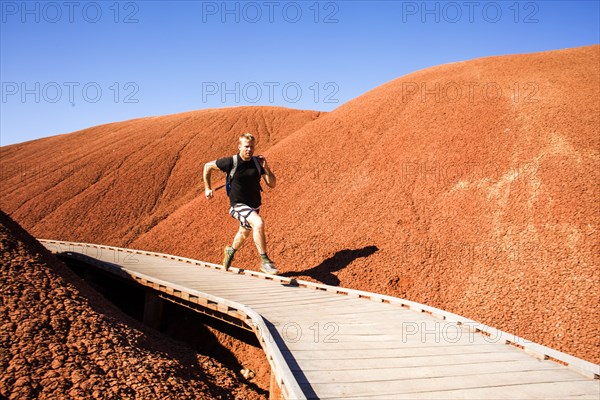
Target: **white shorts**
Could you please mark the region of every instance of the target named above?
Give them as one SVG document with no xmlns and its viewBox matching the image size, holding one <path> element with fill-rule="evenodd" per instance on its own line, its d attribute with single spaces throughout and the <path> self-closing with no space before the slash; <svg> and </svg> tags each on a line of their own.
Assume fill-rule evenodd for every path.
<svg viewBox="0 0 600 400">
<path fill-rule="evenodd" d="M 251 214 L 253 212 L 259 212 L 259 208 L 253 208 L 245 204 L 241 203 L 237 203 L 229 209 L 229 213 L 232 217 L 240 221 L 240 226 L 248 230 L 252 230 L 252 226 L 248 223 L 247 219 Z"/>
</svg>

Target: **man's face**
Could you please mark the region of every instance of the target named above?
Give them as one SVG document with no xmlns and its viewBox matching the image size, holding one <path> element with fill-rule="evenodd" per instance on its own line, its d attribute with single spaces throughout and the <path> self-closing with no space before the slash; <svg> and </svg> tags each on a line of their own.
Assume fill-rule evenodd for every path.
<svg viewBox="0 0 600 400">
<path fill-rule="evenodd" d="M 255 142 L 247 139 L 241 139 L 239 144 L 238 146 L 240 153 L 241 157 L 245 160 L 246 160 L 250 159 L 253 155 L 255 146 Z"/>
</svg>

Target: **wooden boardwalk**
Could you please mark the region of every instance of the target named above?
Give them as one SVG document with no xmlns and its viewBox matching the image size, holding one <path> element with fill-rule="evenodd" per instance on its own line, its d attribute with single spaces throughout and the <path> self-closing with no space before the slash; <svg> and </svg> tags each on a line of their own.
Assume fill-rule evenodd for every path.
<svg viewBox="0 0 600 400">
<path fill-rule="evenodd" d="M 222 266 L 168 255 L 95 245 L 41 240 L 49 250 L 76 258 L 85 258 L 99 267 L 136 281 L 175 301 L 192 304 L 243 325 L 256 333 L 271 365 L 274 382 L 284 399 L 518 399 L 600 399 L 599 366 L 444 311 L 398 298 L 284 278 L 236 268 L 224 271 Z"/>
</svg>

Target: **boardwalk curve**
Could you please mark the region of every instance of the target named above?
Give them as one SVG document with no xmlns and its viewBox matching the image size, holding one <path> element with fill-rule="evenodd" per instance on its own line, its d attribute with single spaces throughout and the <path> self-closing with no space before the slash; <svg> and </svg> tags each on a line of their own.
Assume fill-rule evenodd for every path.
<svg viewBox="0 0 600 400">
<path fill-rule="evenodd" d="M 115 274 L 137 282 L 159 293 L 164 299 L 194 306 L 201 311 L 240 325 L 255 332 L 272 368 L 272 393 L 278 391 L 283 399 L 402 399 L 493 398 L 600 399 L 600 366 L 445 311 L 399 298 L 264 274 L 232 267 L 227 271 L 220 265 L 164 254 L 99 245 L 48 240 L 39 240 L 50 251 L 87 262 Z"/>
</svg>

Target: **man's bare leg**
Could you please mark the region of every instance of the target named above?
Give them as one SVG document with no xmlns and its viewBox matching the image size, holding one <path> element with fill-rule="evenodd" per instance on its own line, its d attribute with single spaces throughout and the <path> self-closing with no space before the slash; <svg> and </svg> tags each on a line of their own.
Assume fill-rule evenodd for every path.
<svg viewBox="0 0 600 400">
<path fill-rule="evenodd" d="M 242 246 L 244 242 L 250 234 L 251 230 L 245 228 L 241 226 L 240 227 L 234 238 L 233 243 L 231 247 L 229 246 L 225 247 L 224 253 L 223 264 L 226 270 L 228 269 L 232 262 L 234 257 L 235 252 Z"/>
<path fill-rule="evenodd" d="M 234 238 L 233 244 L 232 245 L 233 249 L 237 250 L 241 248 L 243 244 L 250 234 L 251 230 L 245 228 L 241 226 L 240 225 L 239 229 Z"/>
<path fill-rule="evenodd" d="M 253 236 L 254 241 L 258 251 L 261 257 L 261 271 L 271 274 L 277 274 L 278 270 L 276 269 L 274 264 L 269 258 L 267 254 L 267 250 L 265 234 L 264 223 L 262 219 L 258 213 L 252 212 L 247 219 L 248 223 L 252 226 Z"/>
<path fill-rule="evenodd" d="M 253 238 L 258 251 L 260 255 L 266 254 L 266 240 L 264 230 L 264 223 L 262 219 L 258 213 L 252 212 L 247 219 L 248 223 L 252 226 Z"/>
</svg>

